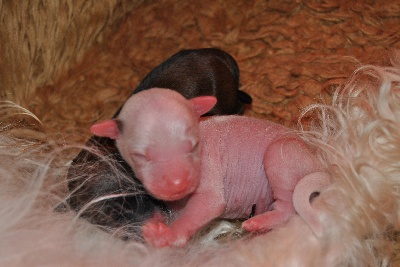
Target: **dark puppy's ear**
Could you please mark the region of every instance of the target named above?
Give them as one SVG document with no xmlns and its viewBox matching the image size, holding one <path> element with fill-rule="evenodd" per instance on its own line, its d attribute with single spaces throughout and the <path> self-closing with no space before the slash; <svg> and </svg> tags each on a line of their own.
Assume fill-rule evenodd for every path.
<svg viewBox="0 0 400 267">
<path fill-rule="evenodd" d="M 252 97 L 248 94 L 243 91 L 240 91 L 239 89 L 238 94 L 238 99 L 241 103 L 250 105 L 251 103 L 252 105 Z"/>
</svg>

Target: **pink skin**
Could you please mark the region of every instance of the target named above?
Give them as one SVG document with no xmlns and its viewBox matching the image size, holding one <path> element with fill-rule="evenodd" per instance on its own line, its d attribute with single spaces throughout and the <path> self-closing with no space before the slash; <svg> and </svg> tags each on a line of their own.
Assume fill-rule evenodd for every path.
<svg viewBox="0 0 400 267">
<path fill-rule="evenodd" d="M 267 231 L 285 223 L 297 212 L 309 225 L 317 235 L 321 234 L 321 228 L 309 200 L 310 196 L 313 192 L 319 192 L 329 184 L 329 176 L 306 145 L 286 128 L 268 121 L 238 116 L 221 116 L 199 121 L 200 116 L 210 110 L 216 104 L 216 98 L 209 96 L 199 97 L 189 100 L 171 90 L 155 88 L 138 93 L 129 99 L 116 120 L 109 120 L 92 125 L 91 130 L 95 135 L 108 137 L 116 139 L 117 146 L 123 157 L 131 166 L 148 191 L 155 197 L 168 202 L 178 215 L 176 219 L 168 225 L 161 221 L 151 220 L 143 226 L 143 234 L 147 242 L 157 247 L 185 245 L 192 235 L 215 218 L 248 218 L 253 205 L 256 204 L 255 216 L 245 221 L 241 226 L 248 231 Z"/>
</svg>

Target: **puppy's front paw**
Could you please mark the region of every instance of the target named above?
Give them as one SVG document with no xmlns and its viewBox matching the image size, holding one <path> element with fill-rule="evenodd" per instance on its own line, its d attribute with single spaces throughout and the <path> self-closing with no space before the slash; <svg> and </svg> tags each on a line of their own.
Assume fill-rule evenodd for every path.
<svg viewBox="0 0 400 267">
<path fill-rule="evenodd" d="M 143 235 L 147 243 L 155 247 L 160 248 L 168 246 L 182 246 L 186 244 L 189 238 L 182 236 L 180 236 L 169 228 L 165 223 L 161 222 L 148 222 L 142 227 Z"/>
</svg>

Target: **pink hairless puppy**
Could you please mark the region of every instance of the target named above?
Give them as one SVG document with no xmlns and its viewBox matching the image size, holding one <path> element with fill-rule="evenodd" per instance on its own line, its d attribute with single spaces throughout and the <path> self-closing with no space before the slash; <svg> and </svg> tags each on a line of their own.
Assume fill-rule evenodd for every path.
<svg viewBox="0 0 400 267">
<path fill-rule="evenodd" d="M 310 202 L 311 196 L 329 184 L 329 176 L 306 145 L 286 128 L 268 121 L 240 116 L 217 116 L 199 122 L 200 116 L 210 110 L 216 103 L 215 97 L 209 96 L 198 97 L 188 100 L 175 91 L 155 88 L 138 93 L 130 98 L 116 119 L 98 123 L 92 126 L 91 130 L 95 135 L 108 137 L 116 139 L 117 146 L 123 157 L 131 166 L 148 191 L 155 197 L 168 202 L 176 209 L 178 215 L 169 225 L 152 219 L 143 226 L 143 234 L 147 242 L 157 247 L 172 245 L 179 246 L 184 245 L 195 232 L 216 218 L 248 218 L 255 203 L 255 216 L 245 221 L 242 226 L 248 231 L 265 231 L 283 224 L 297 211 L 317 235 L 321 230 Z"/>
</svg>

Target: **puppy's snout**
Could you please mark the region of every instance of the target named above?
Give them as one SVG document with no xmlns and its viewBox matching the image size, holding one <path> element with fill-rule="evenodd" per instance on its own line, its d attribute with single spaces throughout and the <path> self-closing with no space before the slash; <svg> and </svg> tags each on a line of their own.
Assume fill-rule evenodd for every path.
<svg viewBox="0 0 400 267">
<path fill-rule="evenodd" d="M 188 180 L 189 172 L 187 171 L 180 171 L 180 172 L 173 175 L 168 176 L 164 177 L 164 181 L 166 181 L 167 185 L 170 189 L 172 191 L 176 193 L 184 191 L 187 188 L 188 184 Z"/>
</svg>

